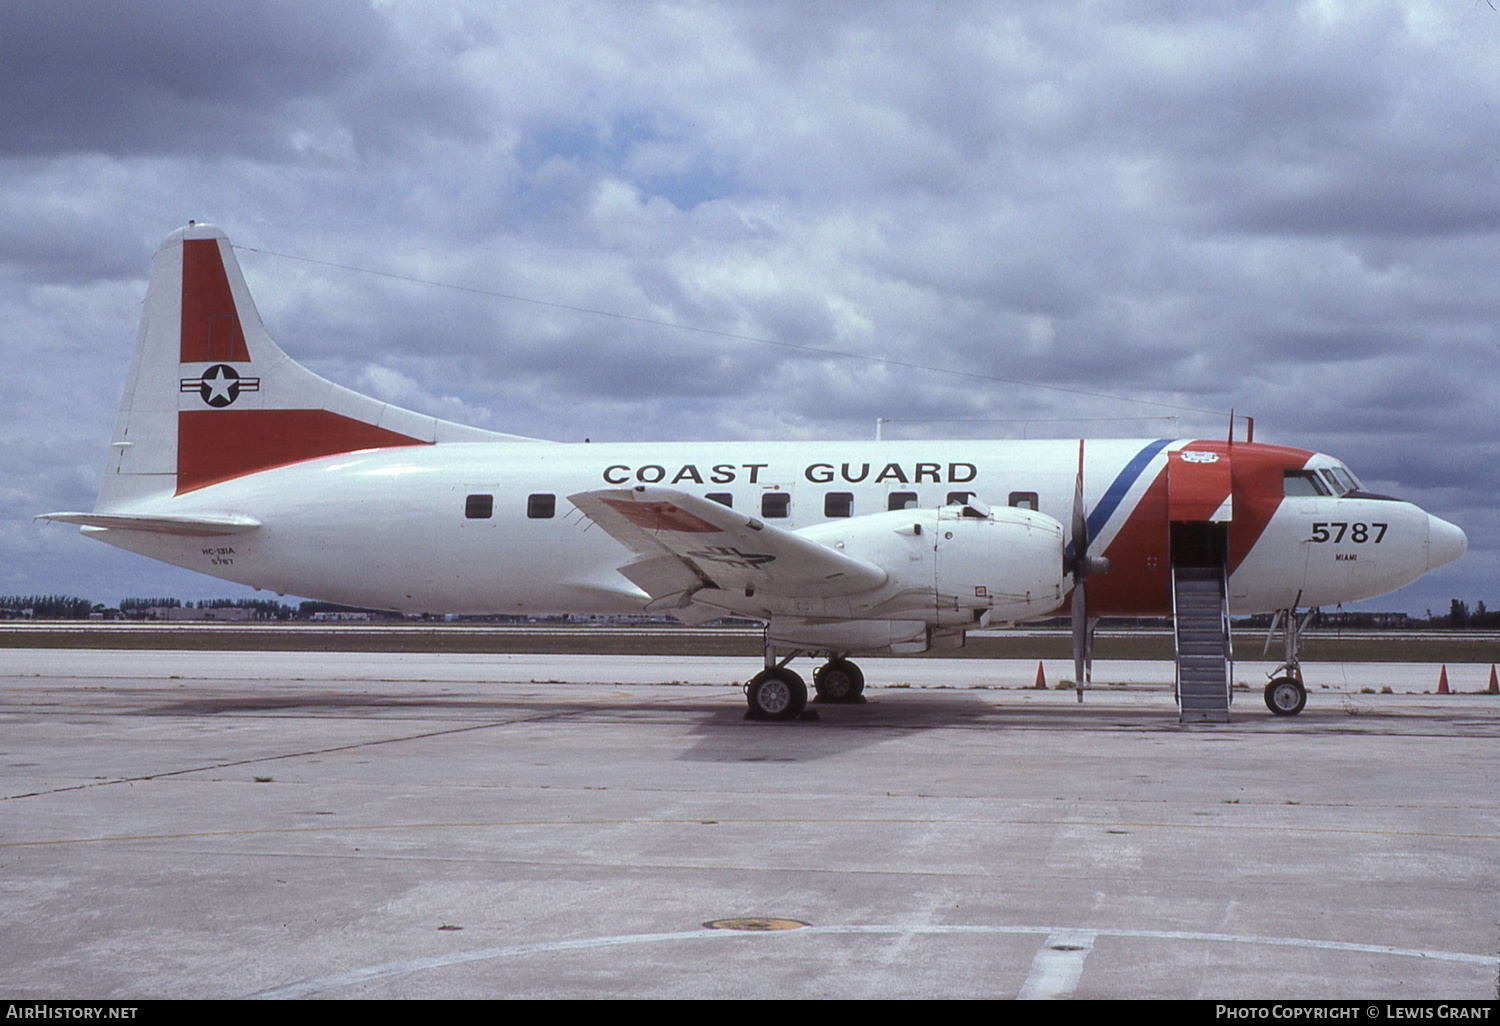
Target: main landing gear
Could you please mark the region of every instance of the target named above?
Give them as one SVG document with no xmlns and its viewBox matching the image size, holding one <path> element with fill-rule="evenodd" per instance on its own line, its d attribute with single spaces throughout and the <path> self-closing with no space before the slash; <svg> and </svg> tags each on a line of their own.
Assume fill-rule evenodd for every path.
<svg viewBox="0 0 1500 1026">
<path fill-rule="evenodd" d="M 865 681 L 862 670 L 852 661 L 834 655 L 814 672 L 813 679 L 817 698 L 820 702 L 839 703 L 855 703 L 864 701 L 863 696 Z"/>
<path fill-rule="evenodd" d="M 1274 714 L 1280 716 L 1293 716 L 1301 712 L 1305 706 L 1307 697 L 1300 667 L 1300 653 L 1303 631 L 1317 610 L 1310 609 L 1299 615 L 1294 607 L 1277 611 L 1269 630 L 1265 648 L 1268 649 L 1279 627 L 1283 635 L 1284 661 L 1271 672 L 1269 682 L 1264 691 L 1264 698 L 1267 708 Z"/>
<path fill-rule="evenodd" d="M 772 720 L 794 720 L 804 711 L 808 697 L 806 684 L 800 676 L 783 665 L 769 667 L 752 677 L 745 689 L 749 707 L 748 718 Z"/>
<path fill-rule="evenodd" d="M 770 720 L 794 720 L 803 713 L 808 701 L 808 689 L 802 677 L 790 669 L 788 663 L 800 653 L 795 652 L 778 661 L 768 652 L 764 669 L 751 678 L 745 689 L 748 705 L 748 718 Z M 858 665 L 836 653 L 830 653 L 829 660 L 814 670 L 813 679 L 817 700 L 821 703 L 863 703 L 864 675 Z"/>
</svg>

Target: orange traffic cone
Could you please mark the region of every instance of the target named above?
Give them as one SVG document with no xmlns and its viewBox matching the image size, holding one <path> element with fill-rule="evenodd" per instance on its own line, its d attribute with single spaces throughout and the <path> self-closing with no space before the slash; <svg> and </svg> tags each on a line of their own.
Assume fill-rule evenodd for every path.
<svg viewBox="0 0 1500 1026">
<path fill-rule="evenodd" d="M 1436 694 L 1450 694 L 1449 684 L 1446 669 L 1446 664 L 1443 664 L 1441 669 Z"/>
<path fill-rule="evenodd" d="M 1043 663 L 1039 660 L 1037 668 L 1034 686 L 1037 689 L 1046 689 L 1047 686 L 1044 672 Z"/>
<path fill-rule="evenodd" d="M 1497 678 L 1496 664 L 1492 664 L 1491 671 L 1489 678 L 1488 692 L 1492 694 L 1500 694 L 1500 678 Z"/>
</svg>

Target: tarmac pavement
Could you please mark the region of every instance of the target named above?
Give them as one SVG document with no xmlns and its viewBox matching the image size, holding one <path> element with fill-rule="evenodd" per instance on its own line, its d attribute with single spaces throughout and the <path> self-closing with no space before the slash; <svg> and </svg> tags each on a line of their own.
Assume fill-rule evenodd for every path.
<svg viewBox="0 0 1500 1026">
<path fill-rule="evenodd" d="M 817 718 L 786 724 L 746 721 L 735 675 L 757 668 L 721 658 L 10 650 L 0 654 L 0 998 L 437 997 L 876 997 L 1495 998 L 1500 930 L 1500 696 L 1483 694 L 1489 667 L 1448 667 L 1453 696 L 1432 695 L 1438 667 L 1407 664 L 1305 664 L 1311 699 L 1300 717 L 1274 718 L 1260 701 L 1260 665 L 1238 664 L 1239 693 L 1230 725 L 1178 726 L 1167 663 L 1100 663 L 1083 706 L 1070 691 L 1033 689 L 1034 661 L 861 659 L 871 686 L 863 706 L 810 706 Z M 1072 675 L 1067 663 L 1046 663 L 1049 683 Z M 704 925 L 738 918 L 741 930 Z"/>
</svg>

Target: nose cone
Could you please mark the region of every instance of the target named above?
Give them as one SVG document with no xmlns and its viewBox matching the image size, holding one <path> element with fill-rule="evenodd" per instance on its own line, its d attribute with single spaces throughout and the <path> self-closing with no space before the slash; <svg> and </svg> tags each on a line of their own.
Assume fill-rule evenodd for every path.
<svg viewBox="0 0 1500 1026">
<path fill-rule="evenodd" d="M 1458 527 L 1442 519 L 1429 515 L 1428 570 L 1435 569 L 1454 561 L 1465 553 L 1467 546 L 1466 534 Z"/>
</svg>

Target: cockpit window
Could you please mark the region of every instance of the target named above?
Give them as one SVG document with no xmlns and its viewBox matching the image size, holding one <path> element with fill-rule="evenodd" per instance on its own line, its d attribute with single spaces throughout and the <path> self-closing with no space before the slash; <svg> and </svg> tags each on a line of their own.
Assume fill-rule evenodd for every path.
<svg viewBox="0 0 1500 1026">
<path fill-rule="evenodd" d="M 1284 496 L 1325 496 L 1331 494 L 1329 486 L 1315 471 L 1305 470 L 1294 471 L 1288 470 L 1284 472 Z"/>
<path fill-rule="evenodd" d="M 1332 487 L 1335 494 L 1341 496 L 1356 490 L 1360 487 L 1358 482 L 1348 470 L 1341 466 L 1322 469 L 1322 474 Z"/>
</svg>

